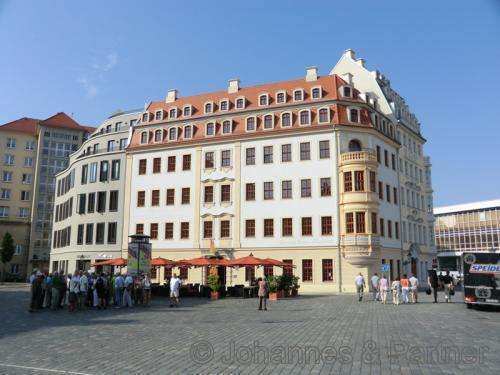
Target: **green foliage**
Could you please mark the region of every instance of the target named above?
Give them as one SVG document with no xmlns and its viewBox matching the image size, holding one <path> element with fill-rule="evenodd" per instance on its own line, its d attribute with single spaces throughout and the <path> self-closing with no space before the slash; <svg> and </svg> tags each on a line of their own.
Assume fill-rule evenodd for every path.
<svg viewBox="0 0 500 375">
<path fill-rule="evenodd" d="M 278 289 L 279 285 L 279 282 L 278 277 L 274 276 L 267 276 L 267 280 L 268 288 L 270 293 L 276 293 Z"/>
<path fill-rule="evenodd" d="M 2 239 L 1 245 L 1 249 L 0 258 L 1 262 L 5 264 L 11 261 L 13 257 L 15 250 L 14 241 L 10 233 L 7 232 Z"/>
<path fill-rule="evenodd" d="M 219 276 L 214 274 L 210 274 L 207 279 L 208 285 L 212 292 L 216 292 L 220 290 L 221 285 L 219 281 Z"/>
<path fill-rule="evenodd" d="M 285 274 L 282 274 L 284 275 L 278 277 L 278 290 L 289 291 L 290 291 L 293 285 L 293 276 Z"/>
<path fill-rule="evenodd" d="M 300 285 L 299 284 L 299 277 L 297 276 L 292 276 L 292 288 L 295 289 L 299 289 Z"/>
</svg>

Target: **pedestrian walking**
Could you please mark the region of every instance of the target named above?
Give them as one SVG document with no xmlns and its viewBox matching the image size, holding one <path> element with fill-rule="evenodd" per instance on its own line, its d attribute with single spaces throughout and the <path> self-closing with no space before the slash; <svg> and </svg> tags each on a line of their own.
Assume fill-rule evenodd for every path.
<svg viewBox="0 0 500 375">
<path fill-rule="evenodd" d="M 401 284 L 399 280 L 399 278 L 395 278 L 395 279 L 392 283 L 391 287 L 392 291 L 392 300 L 394 305 L 399 305 L 400 303 Z"/>
<path fill-rule="evenodd" d="M 268 286 L 267 281 L 264 279 L 259 277 L 258 280 L 258 288 L 259 306 L 258 310 L 262 310 L 267 311 L 267 306 Z"/>
<path fill-rule="evenodd" d="M 373 299 L 374 301 L 378 301 L 380 299 L 379 290 L 379 283 L 380 279 L 377 273 L 376 273 L 372 276 L 371 281 L 371 283 Z"/>
<path fill-rule="evenodd" d="M 180 302 L 179 297 L 179 293 L 181 284 L 181 280 L 177 277 L 177 274 L 173 274 L 172 278 L 170 280 L 170 296 L 171 302 L 170 307 L 178 306 Z"/>
<path fill-rule="evenodd" d="M 79 288 L 80 280 L 77 274 L 75 272 L 75 275 L 68 274 L 69 279 L 70 277 L 69 286 L 68 307 L 68 311 L 71 312 L 75 312 L 78 301 Z"/>
<path fill-rule="evenodd" d="M 432 270 L 428 270 L 428 278 L 427 283 L 428 281 L 428 286 L 432 291 L 434 298 L 434 303 L 438 303 L 438 283 L 439 285 L 437 273 L 435 269 L 430 269 Z"/>
<path fill-rule="evenodd" d="M 127 274 L 124 280 L 124 284 L 123 301 L 122 305 L 125 307 L 131 307 L 133 306 L 132 301 L 133 281 L 133 277 L 129 274 Z"/>
<path fill-rule="evenodd" d="M 364 288 L 366 284 L 363 276 L 362 273 L 358 273 L 360 274 L 356 276 L 355 281 L 356 290 L 358 295 L 358 301 L 361 302 L 363 297 Z"/>
<path fill-rule="evenodd" d="M 115 294 L 114 301 L 114 305 L 119 308 L 122 304 L 123 297 L 124 283 L 124 279 L 121 274 L 117 273 L 115 278 L 114 285 L 114 296 Z"/>
<path fill-rule="evenodd" d="M 41 272 L 36 272 L 33 279 L 31 283 L 31 296 L 29 312 L 33 312 L 37 311 L 42 308 L 43 302 L 43 276 Z"/>
<path fill-rule="evenodd" d="M 44 279 L 43 286 L 44 293 L 44 297 L 43 308 L 50 308 L 51 304 L 52 296 L 52 274 L 48 274 Z"/>
<path fill-rule="evenodd" d="M 451 295 L 454 294 L 454 285 L 453 278 L 450 274 L 450 270 L 446 270 L 446 274 L 440 277 L 442 283 L 444 287 L 445 301 L 447 303 L 451 301 Z"/>
<path fill-rule="evenodd" d="M 380 295 L 382 303 L 382 304 L 386 304 L 388 291 L 389 287 L 389 283 L 386 277 L 382 273 L 382 277 L 380 279 L 379 283 Z"/>
<path fill-rule="evenodd" d="M 412 274 L 413 275 L 409 278 L 410 286 L 410 292 L 411 302 L 413 303 L 417 303 L 418 301 L 418 292 L 419 282 L 416 276 Z"/>
<path fill-rule="evenodd" d="M 151 295 L 151 281 L 148 275 L 144 274 L 142 278 L 143 301 L 144 306 L 149 306 Z"/>
<path fill-rule="evenodd" d="M 79 288 L 80 286 L 79 299 L 79 306 L 77 306 L 81 309 L 86 309 L 87 305 L 88 293 L 88 273 L 84 273 L 80 270 L 80 283 Z"/>
<path fill-rule="evenodd" d="M 52 276 L 51 297 L 51 307 L 54 311 L 60 307 L 59 303 L 60 299 L 59 295 L 60 295 L 61 284 L 61 280 L 58 272 L 56 271 L 55 271 Z"/>
<path fill-rule="evenodd" d="M 96 285 L 95 289 L 96 289 L 98 300 L 98 309 L 105 309 L 106 307 L 106 280 L 104 275 L 100 274 L 99 274 L 96 281 L 95 285 Z"/>
<path fill-rule="evenodd" d="M 404 304 L 410 303 L 409 302 L 410 284 L 407 274 L 403 274 L 403 276 L 400 281 L 402 293 L 402 299 Z"/>
</svg>

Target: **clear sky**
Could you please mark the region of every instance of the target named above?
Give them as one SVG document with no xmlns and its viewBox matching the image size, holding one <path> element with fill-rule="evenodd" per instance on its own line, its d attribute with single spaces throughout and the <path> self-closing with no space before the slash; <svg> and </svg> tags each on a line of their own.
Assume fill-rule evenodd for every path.
<svg viewBox="0 0 500 375">
<path fill-rule="evenodd" d="M 239 77 L 243 86 L 303 77 L 307 66 L 316 65 L 322 74 L 327 74 L 345 49 L 351 48 L 366 61 L 368 69 L 378 69 L 390 79 L 393 87 L 405 98 L 422 124 L 423 134 L 428 140 L 424 151 L 432 157 L 435 206 L 496 198 L 500 198 L 500 0 L 388 1 L 269 1 L 144 1 L 26 1 L 0 0 L 0 124 L 23 116 L 45 118 L 60 110 L 72 115 L 83 125 L 97 125 L 117 109 L 142 108 L 146 101 L 162 99 L 170 88 L 177 88 L 181 96 L 224 89 L 229 78 Z"/>
</svg>

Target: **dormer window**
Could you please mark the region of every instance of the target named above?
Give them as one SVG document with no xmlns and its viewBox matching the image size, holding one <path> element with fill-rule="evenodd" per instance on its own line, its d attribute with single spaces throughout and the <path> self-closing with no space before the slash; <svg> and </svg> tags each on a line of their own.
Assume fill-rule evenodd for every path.
<svg viewBox="0 0 500 375">
<path fill-rule="evenodd" d="M 211 102 L 207 102 L 209 103 L 205 103 L 204 109 L 206 114 L 214 112 L 213 111 L 213 103 Z"/>
<path fill-rule="evenodd" d="M 185 106 L 184 105 L 183 112 L 183 116 L 186 117 L 191 116 L 192 114 L 191 106 L 189 105 Z"/>
<path fill-rule="evenodd" d="M 319 123 L 327 123 L 330 121 L 329 117 L 329 109 L 327 108 L 323 108 L 319 109 L 318 118 L 319 116 Z"/>
<path fill-rule="evenodd" d="M 169 141 L 175 141 L 177 138 L 177 127 L 171 127 L 169 130 Z"/>
<path fill-rule="evenodd" d="M 171 108 L 169 111 L 169 118 L 172 119 L 176 119 L 177 117 L 177 108 Z"/>
<path fill-rule="evenodd" d="M 259 106 L 266 106 L 270 103 L 269 102 L 268 94 L 261 94 L 259 97 Z"/>
<path fill-rule="evenodd" d="M 185 126 L 184 127 L 184 139 L 191 139 L 192 137 L 192 127 L 191 125 L 187 125 Z"/>
<path fill-rule="evenodd" d="M 222 133 L 225 134 L 231 134 L 232 132 L 232 121 L 230 120 L 224 120 L 222 124 Z"/>
<path fill-rule="evenodd" d="M 246 120 L 246 131 L 248 132 L 252 132 L 256 130 L 256 117 L 248 117 Z"/>
<path fill-rule="evenodd" d="M 154 141 L 157 142 L 161 142 L 162 140 L 162 130 L 159 129 L 155 131 L 154 136 Z"/>
<path fill-rule="evenodd" d="M 291 112 L 286 112 L 281 115 L 281 127 L 288 127 L 292 126 L 292 116 Z"/>
<path fill-rule="evenodd" d="M 221 111 L 225 111 L 229 110 L 229 101 L 227 100 L 221 100 L 219 106 L 219 107 Z"/>
<path fill-rule="evenodd" d="M 142 118 L 142 122 L 147 122 L 149 119 L 149 113 L 147 112 L 145 113 L 143 113 Z"/>
<path fill-rule="evenodd" d="M 321 87 L 313 87 L 311 91 L 311 95 L 312 99 L 321 99 L 322 97 L 322 91 Z"/>
<path fill-rule="evenodd" d="M 355 123 L 359 123 L 360 117 L 359 109 L 353 108 L 352 107 L 349 111 L 349 121 Z"/>
<path fill-rule="evenodd" d="M 214 136 L 215 134 L 215 123 L 210 122 L 212 123 L 206 123 L 206 136 Z"/>
<path fill-rule="evenodd" d="M 296 89 L 298 90 L 294 90 L 293 97 L 294 97 L 294 101 L 302 101 L 304 98 L 304 94 L 302 89 Z"/>
<path fill-rule="evenodd" d="M 246 101 L 244 97 L 240 97 L 236 99 L 236 108 L 239 109 L 244 109 L 245 107 Z"/>
<path fill-rule="evenodd" d="M 149 132 L 145 131 L 141 133 L 141 144 L 145 144 L 148 143 L 148 133 Z"/>
<path fill-rule="evenodd" d="M 308 110 L 301 110 L 299 114 L 300 121 L 300 125 L 310 125 L 310 111 Z"/>
<path fill-rule="evenodd" d="M 346 97 L 352 97 L 352 91 L 351 87 L 347 86 L 344 86 L 343 89 L 343 96 Z"/>
<path fill-rule="evenodd" d="M 264 129 L 269 130 L 267 129 L 272 129 L 274 126 L 273 115 L 269 114 L 264 116 L 264 126 L 263 124 Z"/>
<path fill-rule="evenodd" d="M 276 94 L 276 102 L 280 104 L 285 103 L 286 101 L 286 92 L 282 91 L 281 91 Z"/>
<path fill-rule="evenodd" d="M 156 111 L 155 115 L 155 119 L 156 121 L 161 120 L 162 120 L 162 111 L 160 110 L 158 111 Z"/>
</svg>

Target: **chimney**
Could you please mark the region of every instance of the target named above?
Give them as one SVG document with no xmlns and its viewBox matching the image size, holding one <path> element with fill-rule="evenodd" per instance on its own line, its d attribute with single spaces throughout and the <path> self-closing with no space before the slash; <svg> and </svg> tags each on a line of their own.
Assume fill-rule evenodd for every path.
<svg viewBox="0 0 500 375">
<path fill-rule="evenodd" d="M 237 79 L 230 79 L 229 82 L 228 89 L 228 93 L 236 93 L 239 91 L 240 85 L 240 80 L 236 78 Z"/>
<path fill-rule="evenodd" d="M 307 82 L 316 81 L 318 78 L 318 71 L 317 67 L 313 66 L 311 67 L 306 68 L 306 75 L 305 79 Z"/>
<path fill-rule="evenodd" d="M 352 85 L 352 79 L 353 75 L 350 73 L 344 73 L 346 74 L 342 74 L 342 78 L 350 85 Z"/>
<path fill-rule="evenodd" d="M 173 89 L 168 91 L 165 102 L 168 103 L 174 102 L 177 98 L 177 90 L 175 89 Z"/>
<path fill-rule="evenodd" d="M 347 49 L 344 53 L 344 55 L 352 59 L 353 61 L 355 58 L 355 52 L 351 49 Z"/>
<path fill-rule="evenodd" d="M 365 60 L 361 58 L 359 59 L 358 60 L 357 58 L 356 63 L 362 67 L 365 67 Z"/>
</svg>

